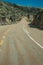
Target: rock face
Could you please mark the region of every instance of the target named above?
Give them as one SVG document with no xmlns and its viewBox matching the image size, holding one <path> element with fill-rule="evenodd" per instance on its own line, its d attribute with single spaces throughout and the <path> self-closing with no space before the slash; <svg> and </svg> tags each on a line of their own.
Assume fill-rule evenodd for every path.
<svg viewBox="0 0 43 65">
<path fill-rule="evenodd" d="M 0 24 L 10 24 L 15 23 L 15 22 L 20 20 L 22 18 L 23 12 L 22 10 L 18 8 L 14 3 L 14 5 L 10 3 L 2 2 L 0 2 Z"/>
<path fill-rule="evenodd" d="M 34 16 L 34 20 L 33 20 L 32 24 L 37 26 L 38 28 L 43 29 L 43 11 L 40 12 L 39 12 Z"/>
</svg>

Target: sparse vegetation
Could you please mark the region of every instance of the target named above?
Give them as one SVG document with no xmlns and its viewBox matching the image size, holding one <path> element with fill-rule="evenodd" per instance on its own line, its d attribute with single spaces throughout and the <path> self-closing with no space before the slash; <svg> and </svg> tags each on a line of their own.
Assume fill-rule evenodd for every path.
<svg viewBox="0 0 43 65">
<path fill-rule="evenodd" d="M 9 24 L 16 23 L 16 21 L 20 21 L 22 18 L 22 16 L 26 16 L 28 19 L 26 20 L 32 22 L 34 18 L 32 16 L 36 15 L 39 11 L 43 10 L 43 9 L 31 7 L 20 6 L 15 4 L 13 4 L 6 2 L 0 2 L 0 25 L 3 24 Z"/>
<path fill-rule="evenodd" d="M 23 15 L 23 10 L 20 9 L 14 4 L 4 2 L 0 2 L 0 24 L 2 24 L 2 20 L 3 22 L 3 25 L 4 23 L 5 20 L 5 23 L 6 24 L 8 24 L 12 22 L 13 23 L 17 22 L 15 21 L 20 21 Z M 4 20 L 4 21 L 3 20 L 3 18 Z"/>
</svg>

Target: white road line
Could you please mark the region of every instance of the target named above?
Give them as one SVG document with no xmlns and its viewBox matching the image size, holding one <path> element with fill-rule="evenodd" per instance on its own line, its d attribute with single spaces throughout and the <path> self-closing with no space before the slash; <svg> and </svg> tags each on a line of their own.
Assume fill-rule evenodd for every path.
<svg viewBox="0 0 43 65">
<path fill-rule="evenodd" d="M 23 30 L 30 39 L 34 42 L 42 49 L 43 49 L 43 46 L 41 45 L 36 41 L 32 38 L 27 30 L 23 28 Z"/>
</svg>

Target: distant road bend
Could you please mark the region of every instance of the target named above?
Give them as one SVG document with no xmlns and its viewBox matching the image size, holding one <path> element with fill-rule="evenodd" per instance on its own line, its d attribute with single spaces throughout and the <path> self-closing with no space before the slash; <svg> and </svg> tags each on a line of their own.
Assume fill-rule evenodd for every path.
<svg viewBox="0 0 43 65">
<path fill-rule="evenodd" d="M 30 28 L 27 24 L 29 23 L 26 22 L 26 18 L 22 19 L 19 23 L 10 25 L 2 26 L 0 26 L 0 65 L 43 65 L 43 31 L 41 31 L 35 28 Z"/>
</svg>

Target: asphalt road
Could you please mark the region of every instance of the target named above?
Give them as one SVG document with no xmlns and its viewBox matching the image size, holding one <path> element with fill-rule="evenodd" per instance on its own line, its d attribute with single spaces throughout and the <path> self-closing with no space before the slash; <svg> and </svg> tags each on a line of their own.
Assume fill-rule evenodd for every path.
<svg viewBox="0 0 43 65">
<path fill-rule="evenodd" d="M 41 42 L 41 40 L 40 40 L 40 43 L 39 42 L 38 43 L 36 38 L 34 38 L 35 34 L 32 35 L 32 34 L 28 33 L 32 31 L 31 28 L 28 28 L 26 27 L 27 25 L 26 25 L 26 20 L 24 19 L 21 20 L 22 21 L 16 24 L 12 24 L 12 25 L 0 26 L 0 65 L 43 65 L 43 41 Z M 42 33 L 42 35 L 43 35 L 43 33 L 42 33 L 43 31 L 39 33 Z M 39 31 L 36 30 L 38 33 Z M 41 35 L 40 38 L 41 38 Z M 43 36 L 42 37 L 43 38 Z M 34 29 L 33 30 L 34 30 Z M 27 31 L 28 30 L 28 31 Z M 37 36 L 38 37 L 38 36 Z M 38 40 L 39 40 L 39 39 Z"/>
</svg>

